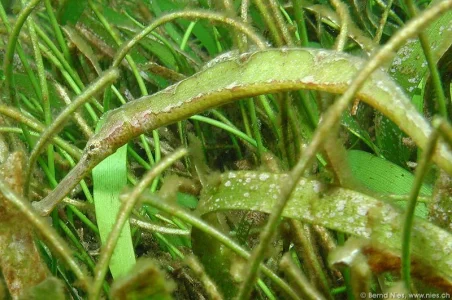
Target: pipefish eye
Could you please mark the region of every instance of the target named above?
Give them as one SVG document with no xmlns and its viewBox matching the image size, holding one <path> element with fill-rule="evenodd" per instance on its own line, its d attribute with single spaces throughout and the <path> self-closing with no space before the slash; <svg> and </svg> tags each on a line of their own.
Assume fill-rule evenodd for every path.
<svg viewBox="0 0 452 300">
<path fill-rule="evenodd" d="M 97 148 L 98 150 L 99 145 L 96 143 L 91 143 L 88 147 L 88 151 L 89 151 L 91 152 L 96 150 Z"/>
<path fill-rule="evenodd" d="M 99 151 L 101 147 L 101 143 L 97 141 L 93 141 L 89 143 L 86 148 L 86 151 L 89 156 L 94 156 Z"/>
</svg>

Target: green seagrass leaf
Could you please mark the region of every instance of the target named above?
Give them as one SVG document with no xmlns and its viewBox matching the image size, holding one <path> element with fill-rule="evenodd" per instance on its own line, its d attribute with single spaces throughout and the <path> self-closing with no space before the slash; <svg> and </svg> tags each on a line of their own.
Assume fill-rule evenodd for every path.
<svg viewBox="0 0 452 300">
<path fill-rule="evenodd" d="M 347 153 L 351 173 L 362 185 L 379 194 L 396 195 L 403 195 L 408 196 L 415 178 L 413 174 L 397 165 L 385 159 L 376 156 L 364 151 L 352 150 Z M 426 203 L 418 202 L 415 212 L 416 216 L 426 219 L 428 215 L 428 211 Z M 432 187 L 427 184 L 422 184 L 420 191 L 420 196 L 432 196 Z M 394 201 L 394 203 L 402 208 L 406 208 L 406 201 Z"/>
<path fill-rule="evenodd" d="M 283 212 L 283 217 L 296 219 L 306 223 L 317 224 L 335 230 L 359 237 L 369 238 L 389 251 L 400 253 L 402 242 L 402 233 L 404 214 L 402 210 L 388 203 L 358 192 L 338 187 L 329 187 L 318 181 L 302 178 Z M 232 210 L 250 210 L 271 213 L 276 202 L 280 195 L 281 188 L 289 179 L 289 174 L 279 174 L 241 171 L 243 172 L 229 172 L 222 174 L 220 184 L 204 188 L 197 211 L 201 215 L 213 212 Z M 434 268 L 448 286 L 452 286 L 452 236 L 444 230 L 416 217 L 412 234 L 412 254 L 417 263 Z"/>
<path fill-rule="evenodd" d="M 102 243 L 106 243 L 109 235 L 115 223 L 121 204 L 119 200 L 119 195 L 127 184 L 127 169 L 126 165 L 127 149 L 127 145 L 124 145 L 98 165 L 93 170 L 93 188 L 95 209 L 97 222 Z M 130 226 L 127 221 L 122 230 L 114 251 L 109 265 L 113 278 L 117 278 L 127 273 L 135 262 L 135 254 L 130 230 Z"/>
<path fill-rule="evenodd" d="M 348 152 L 348 158 L 352 174 L 356 178 L 364 185 L 373 191 L 385 194 L 408 195 L 414 180 L 414 175 L 408 171 L 395 164 L 394 164 L 387 160 L 376 156 L 364 151 L 352 150 Z M 420 195 L 429 196 L 432 194 L 432 186 L 425 184 L 421 186 Z"/>
</svg>

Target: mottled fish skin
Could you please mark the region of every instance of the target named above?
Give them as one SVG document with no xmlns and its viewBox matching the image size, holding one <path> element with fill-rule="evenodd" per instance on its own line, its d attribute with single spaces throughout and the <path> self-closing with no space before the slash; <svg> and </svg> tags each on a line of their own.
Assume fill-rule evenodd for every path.
<svg viewBox="0 0 452 300">
<path fill-rule="evenodd" d="M 286 49 L 269 49 L 237 55 L 224 55 L 210 63 L 201 71 L 157 93 L 135 100 L 107 113 L 101 130 L 89 140 L 81 159 L 54 191 L 41 201 L 33 204 L 42 215 L 48 215 L 58 203 L 99 163 L 123 145 L 139 135 L 186 118 L 209 109 L 243 98 L 262 94 L 301 89 L 311 89 L 334 93 L 344 93 L 365 61 L 359 58 L 340 52 L 321 49 L 288 48 Z M 358 98 L 382 112 L 394 122 L 413 139 L 420 148 L 424 148 L 432 130 L 430 125 L 417 111 L 403 92 L 384 71 L 376 70 L 357 94 Z M 452 174 L 452 155 L 444 145 L 440 145 L 434 155 L 433 160 L 450 174 Z"/>
</svg>

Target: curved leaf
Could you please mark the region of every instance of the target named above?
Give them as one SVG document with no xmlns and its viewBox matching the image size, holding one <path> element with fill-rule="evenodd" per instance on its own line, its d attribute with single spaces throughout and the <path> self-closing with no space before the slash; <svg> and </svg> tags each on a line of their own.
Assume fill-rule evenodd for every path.
<svg viewBox="0 0 452 300">
<path fill-rule="evenodd" d="M 396 253 L 400 253 L 402 243 L 401 236 L 404 216 L 403 211 L 384 201 L 379 200 L 358 192 L 337 187 L 329 187 L 318 181 L 302 178 L 283 212 L 283 217 L 296 219 L 307 223 L 316 224 L 338 231 L 365 238 L 371 238 L 385 249 Z M 222 174 L 220 183 L 204 189 L 198 208 L 198 213 L 202 215 L 207 213 L 224 210 L 251 210 L 270 213 L 280 195 L 280 189 L 289 179 L 289 174 L 277 174 L 257 172 L 244 172 L 230 172 Z M 452 290 L 452 236 L 442 229 L 420 219 L 415 219 L 412 236 L 412 248 L 413 258 L 416 262 L 438 271 L 430 276 L 440 276 L 442 280 L 442 286 Z"/>
</svg>

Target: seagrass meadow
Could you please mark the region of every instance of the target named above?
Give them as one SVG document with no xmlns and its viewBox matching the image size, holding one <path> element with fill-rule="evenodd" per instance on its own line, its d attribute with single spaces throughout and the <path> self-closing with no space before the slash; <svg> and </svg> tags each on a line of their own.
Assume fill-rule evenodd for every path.
<svg viewBox="0 0 452 300">
<path fill-rule="evenodd" d="M 98 0 L 0 0 L 0 299 L 365 299 L 450 298 L 452 294 L 452 102 L 452 0 Z"/>
</svg>

